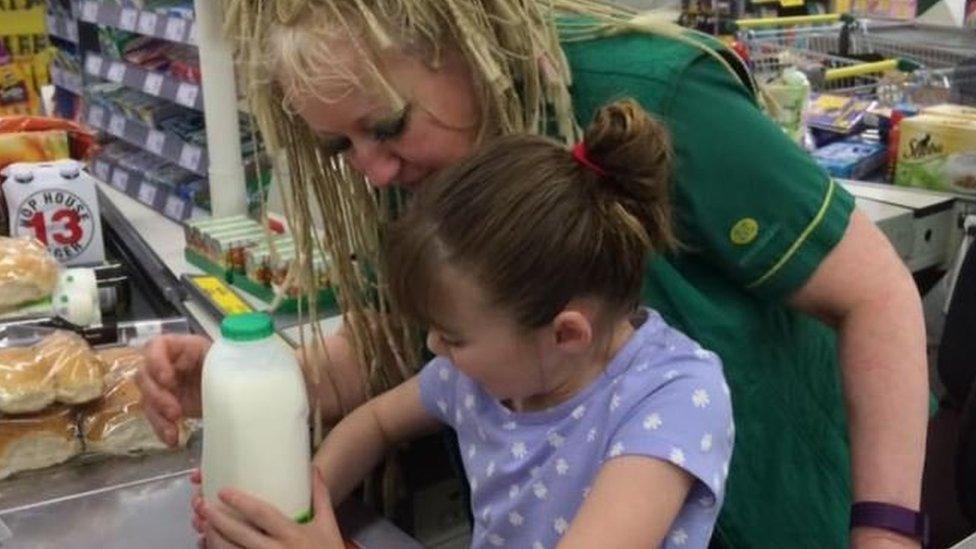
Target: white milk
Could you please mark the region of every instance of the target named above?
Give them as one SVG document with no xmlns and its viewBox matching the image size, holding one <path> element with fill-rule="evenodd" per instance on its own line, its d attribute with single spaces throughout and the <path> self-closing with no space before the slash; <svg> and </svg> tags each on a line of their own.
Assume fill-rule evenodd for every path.
<svg viewBox="0 0 976 549">
<path fill-rule="evenodd" d="M 213 344 L 204 362 L 202 385 L 203 420 L 203 494 L 207 500 L 214 501 L 221 489 L 228 487 L 240 489 L 274 505 L 287 516 L 297 520 L 306 519 L 311 508 L 310 447 L 308 423 L 308 404 L 303 375 L 292 350 L 274 335 L 271 318 L 262 313 L 227 316 L 221 324 L 222 338 Z"/>
</svg>

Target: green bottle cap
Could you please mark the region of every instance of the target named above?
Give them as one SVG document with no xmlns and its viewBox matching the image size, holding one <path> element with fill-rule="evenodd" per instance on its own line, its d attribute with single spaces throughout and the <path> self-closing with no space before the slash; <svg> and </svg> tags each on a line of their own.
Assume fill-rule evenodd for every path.
<svg viewBox="0 0 976 549">
<path fill-rule="evenodd" d="M 247 313 L 226 316 L 221 323 L 221 333 L 223 337 L 229 340 L 242 342 L 260 340 L 271 336 L 274 332 L 274 327 L 272 318 L 267 313 Z"/>
</svg>

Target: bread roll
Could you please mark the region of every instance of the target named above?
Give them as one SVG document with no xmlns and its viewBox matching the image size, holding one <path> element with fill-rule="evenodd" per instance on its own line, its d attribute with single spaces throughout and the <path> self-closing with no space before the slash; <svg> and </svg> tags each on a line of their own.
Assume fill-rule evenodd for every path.
<svg viewBox="0 0 976 549">
<path fill-rule="evenodd" d="M 166 445 L 158 439 L 144 413 L 140 392 L 134 381 L 134 375 L 145 362 L 145 358 L 140 351 L 130 348 L 117 348 L 99 351 L 98 356 L 107 366 L 105 377 L 107 389 L 103 399 L 85 407 L 82 413 L 81 430 L 88 451 L 111 454 L 125 454 L 144 450 L 165 449 Z M 185 425 L 180 425 L 179 446 L 185 445 L 189 431 Z"/>
<path fill-rule="evenodd" d="M 34 348 L 0 348 L 0 413 L 15 414 L 35 412 L 42 410 L 54 401 L 56 394 L 54 380 L 49 374 L 49 368 L 39 357 Z"/>
<path fill-rule="evenodd" d="M 63 462 L 80 453 L 82 446 L 78 434 L 76 413 L 68 407 L 59 406 L 39 414 L 0 418 L 0 479 L 21 471 L 46 467 Z"/>
<path fill-rule="evenodd" d="M 49 375 L 54 378 L 56 400 L 66 404 L 79 404 L 91 401 L 101 396 L 104 388 L 104 367 L 86 341 L 76 334 L 64 331 L 58 331 L 44 339 L 35 346 L 41 361 L 45 363 L 50 370 Z"/>
<path fill-rule="evenodd" d="M 33 239 L 22 237 L 18 238 L 0 237 L 0 310 L 13 308 L 13 307 L 50 296 L 55 288 L 60 265 L 48 252 L 44 245 Z"/>
</svg>

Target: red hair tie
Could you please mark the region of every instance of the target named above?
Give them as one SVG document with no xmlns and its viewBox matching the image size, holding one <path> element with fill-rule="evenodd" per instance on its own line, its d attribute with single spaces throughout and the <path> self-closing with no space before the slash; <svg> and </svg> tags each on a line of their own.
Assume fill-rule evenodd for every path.
<svg viewBox="0 0 976 549">
<path fill-rule="evenodd" d="M 607 175 L 605 171 L 588 157 L 586 151 L 585 143 L 581 140 L 572 147 L 572 155 L 575 160 L 584 167 L 595 173 L 601 177 L 605 177 Z"/>
</svg>

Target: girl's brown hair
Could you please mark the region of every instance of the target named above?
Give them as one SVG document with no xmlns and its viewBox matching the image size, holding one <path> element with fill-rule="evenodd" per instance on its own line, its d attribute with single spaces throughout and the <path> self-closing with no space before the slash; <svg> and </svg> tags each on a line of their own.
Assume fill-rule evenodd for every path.
<svg viewBox="0 0 976 549">
<path fill-rule="evenodd" d="M 391 296 L 396 307 L 405 315 L 429 325 L 431 298 L 436 295 L 436 282 L 440 265 L 450 264 L 473 276 L 492 302 L 511 311 L 521 327 L 538 328 L 550 322 L 574 297 L 598 298 L 607 314 L 625 313 L 637 306 L 647 252 L 672 250 L 677 244 L 671 223 L 669 188 L 672 153 L 667 130 L 630 99 L 604 106 L 586 130 L 584 140 L 587 157 L 604 171 L 604 175 L 579 163 L 563 145 L 548 138 L 527 135 L 503 137 L 423 186 L 404 215 L 391 227 L 386 254 Z"/>
</svg>

